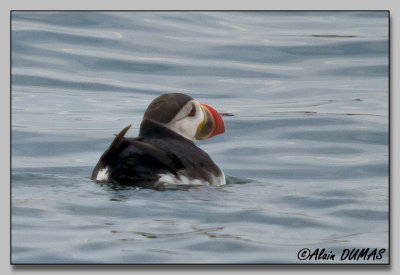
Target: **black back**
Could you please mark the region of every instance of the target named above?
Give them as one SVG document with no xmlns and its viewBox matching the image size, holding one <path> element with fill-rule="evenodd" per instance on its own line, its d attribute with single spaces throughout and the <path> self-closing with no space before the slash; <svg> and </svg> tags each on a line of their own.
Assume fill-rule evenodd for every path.
<svg viewBox="0 0 400 275">
<path fill-rule="evenodd" d="M 129 185 L 145 187 L 153 187 L 159 178 L 159 174 L 169 173 L 176 176 L 178 173 L 192 179 L 202 179 L 206 181 L 210 181 L 212 175 L 216 176 L 220 176 L 220 171 L 208 155 L 191 141 L 179 135 L 162 125 L 151 120 L 144 119 L 141 125 L 140 137 L 136 138 L 125 138 L 124 135 L 129 130 L 129 126 L 122 130 L 116 137 L 108 149 L 101 157 L 92 174 L 92 179 L 96 179 L 98 172 L 105 167 L 109 166 L 110 182 L 125 185 Z"/>
</svg>

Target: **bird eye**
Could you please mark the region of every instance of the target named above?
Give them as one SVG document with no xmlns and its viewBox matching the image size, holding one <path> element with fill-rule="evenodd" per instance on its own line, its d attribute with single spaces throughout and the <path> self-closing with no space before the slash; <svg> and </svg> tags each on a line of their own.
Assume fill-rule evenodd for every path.
<svg viewBox="0 0 400 275">
<path fill-rule="evenodd" d="M 192 104 L 192 108 L 188 115 L 190 117 L 194 117 L 196 114 L 196 110 L 195 105 Z"/>
</svg>

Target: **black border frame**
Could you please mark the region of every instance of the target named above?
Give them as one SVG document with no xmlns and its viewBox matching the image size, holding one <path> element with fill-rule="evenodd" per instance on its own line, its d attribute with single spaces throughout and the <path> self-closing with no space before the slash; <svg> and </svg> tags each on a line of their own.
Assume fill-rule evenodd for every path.
<svg viewBox="0 0 400 275">
<path fill-rule="evenodd" d="M 392 174 L 391 171 L 391 130 L 392 126 L 391 113 L 391 79 L 391 21 L 390 10 L 362 10 L 357 9 L 353 10 L 342 10 L 338 9 L 330 10 L 253 10 L 231 10 L 227 9 L 215 10 L 175 10 L 171 9 L 159 10 L 126 10 L 120 9 L 110 10 L 106 9 L 102 10 L 56 10 L 52 9 L 24 10 L 10 10 L 9 19 L 9 29 L 10 33 L 9 50 L 9 78 L 9 94 L 10 120 L 9 124 L 10 152 L 10 181 L 9 185 L 10 189 L 10 200 L 9 204 L 10 218 L 10 222 L 9 226 L 10 230 L 10 256 L 9 260 L 14 270 L 28 270 L 28 269 L 41 271 L 50 270 L 56 271 L 57 267 L 64 266 L 72 267 L 74 269 L 84 267 L 86 271 L 91 267 L 99 267 L 99 270 L 104 270 L 105 265 L 114 268 L 115 266 L 126 267 L 132 266 L 141 267 L 157 267 L 157 269 L 167 266 L 191 267 L 195 266 L 199 267 L 232 267 L 236 270 L 243 266 L 247 271 L 247 267 L 258 267 L 262 266 L 279 267 L 292 267 L 289 269 L 300 268 L 316 267 L 322 271 L 326 269 L 322 266 L 336 267 L 342 270 L 351 267 L 358 267 L 354 270 L 371 270 L 371 268 L 378 270 L 390 270 L 391 262 L 391 210 L 392 206 L 391 193 Z M 12 13 L 15 12 L 318 12 L 322 13 L 327 12 L 387 12 L 388 36 L 388 113 L 388 198 L 388 263 L 371 262 L 359 263 L 316 263 L 310 262 L 288 263 L 13 263 L 12 258 Z"/>
</svg>

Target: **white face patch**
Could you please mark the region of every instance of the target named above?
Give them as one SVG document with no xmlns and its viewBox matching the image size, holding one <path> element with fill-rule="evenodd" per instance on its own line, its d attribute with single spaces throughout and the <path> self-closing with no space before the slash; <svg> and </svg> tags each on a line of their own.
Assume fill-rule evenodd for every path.
<svg viewBox="0 0 400 275">
<path fill-rule="evenodd" d="M 109 168 L 107 165 L 106 167 L 100 170 L 97 174 L 96 181 L 101 182 L 107 182 L 109 179 Z"/>
<path fill-rule="evenodd" d="M 174 118 L 170 122 L 166 124 L 166 127 L 181 135 L 190 140 L 195 140 L 195 136 L 199 125 L 204 119 L 204 114 L 202 110 L 201 105 L 197 100 L 191 100 L 186 104 Z M 195 112 L 194 116 L 189 116 L 194 106 Z"/>
</svg>

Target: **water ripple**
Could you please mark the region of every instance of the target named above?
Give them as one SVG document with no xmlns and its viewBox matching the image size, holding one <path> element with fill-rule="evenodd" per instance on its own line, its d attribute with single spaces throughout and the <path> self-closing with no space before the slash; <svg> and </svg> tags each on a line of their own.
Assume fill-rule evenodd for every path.
<svg viewBox="0 0 400 275">
<path fill-rule="evenodd" d="M 334 251 L 360 246 L 388 247 L 388 28 L 387 12 L 51 12 L 13 11 L 11 15 L 12 39 L 12 174 L 12 262 L 20 263 L 298 263 L 295 251 L 305 247 L 325 247 Z M 226 134 L 198 143 L 224 171 L 227 181 L 226 186 L 167 190 L 162 191 L 95 183 L 89 179 L 94 165 L 119 130 L 132 123 L 129 136 L 136 136 L 146 107 L 152 99 L 162 93 L 179 91 L 187 93 L 202 102 L 210 104 L 224 114 Z M 385 253 L 382 263 L 389 261 Z"/>
</svg>

